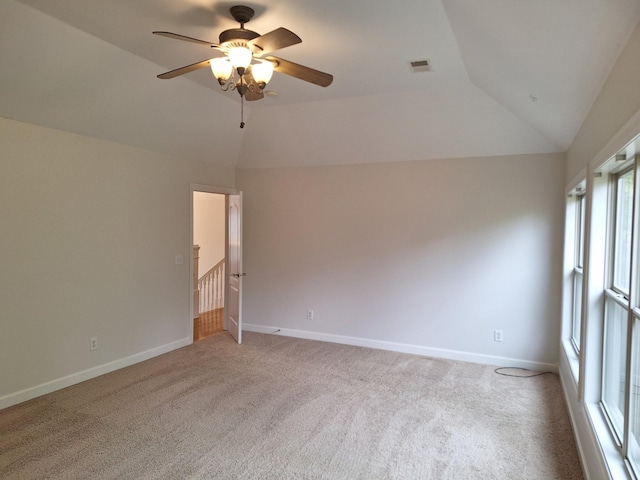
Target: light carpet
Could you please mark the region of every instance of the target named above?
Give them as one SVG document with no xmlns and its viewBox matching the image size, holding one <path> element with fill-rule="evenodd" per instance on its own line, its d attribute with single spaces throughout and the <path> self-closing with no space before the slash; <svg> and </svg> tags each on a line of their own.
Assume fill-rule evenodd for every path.
<svg viewBox="0 0 640 480">
<path fill-rule="evenodd" d="M 7 479 L 305 479 L 466 479 L 550 480 L 583 478 L 557 374 L 551 374 L 524 379 L 496 375 L 493 367 L 350 346 L 247 332 L 242 345 L 237 345 L 226 332 L 153 359 L 0 411 L 0 478 Z"/>
</svg>

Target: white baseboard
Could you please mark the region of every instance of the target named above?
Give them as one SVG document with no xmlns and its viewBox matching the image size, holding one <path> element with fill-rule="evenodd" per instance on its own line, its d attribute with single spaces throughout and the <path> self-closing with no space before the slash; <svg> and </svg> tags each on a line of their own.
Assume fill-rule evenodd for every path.
<svg viewBox="0 0 640 480">
<path fill-rule="evenodd" d="M 423 346 L 362 338 L 308 331 L 250 324 L 243 323 L 243 330 L 259 333 L 274 334 L 299 338 L 329 342 L 412 354 L 430 357 L 441 358 L 495 366 L 524 368 L 532 370 L 558 372 L 558 366 L 554 364 L 544 363 L 498 356 L 494 356 Z"/>
<path fill-rule="evenodd" d="M 149 359 L 188 345 L 192 343 L 192 339 L 187 337 L 183 339 L 110 362 L 78 372 L 32 387 L 0 397 L 0 410 L 17 404 L 93 378 Z"/>
<path fill-rule="evenodd" d="M 481 364 L 524 368 L 541 371 L 558 371 L 558 365 L 504 357 L 494 356 L 430 347 L 369 339 L 301 330 L 265 326 L 249 324 L 244 324 L 242 330 L 268 334 L 275 334 L 299 338 L 378 349 L 438 358 L 443 358 Z M 29 388 L 0 397 L 0 410 L 8 407 L 105 374 L 149 359 L 188 345 L 192 343 L 192 338 L 185 338 L 180 340 L 82 371 Z"/>
</svg>

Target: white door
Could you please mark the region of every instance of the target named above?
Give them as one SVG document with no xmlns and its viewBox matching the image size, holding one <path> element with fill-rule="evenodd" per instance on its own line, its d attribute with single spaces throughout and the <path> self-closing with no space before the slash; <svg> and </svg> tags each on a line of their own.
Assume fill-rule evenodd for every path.
<svg viewBox="0 0 640 480">
<path fill-rule="evenodd" d="M 229 204 L 228 227 L 228 270 L 229 274 L 227 314 L 227 329 L 239 344 L 242 340 L 242 278 L 245 274 L 242 269 L 242 195 L 240 191 L 239 195 L 228 195 Z"/>
</svg>

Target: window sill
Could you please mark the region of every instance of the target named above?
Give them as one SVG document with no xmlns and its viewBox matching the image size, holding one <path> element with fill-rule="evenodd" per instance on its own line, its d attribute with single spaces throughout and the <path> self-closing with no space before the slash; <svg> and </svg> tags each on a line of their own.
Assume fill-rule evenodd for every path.
<svg viewBox="0 0 640 480">
<path fill-rule="evenodd" d="M 619 449 L 614 440 L 605 417 L 601 409 L 597 404 L 590 403 L 585 405 L 586 412 L 602 454 L 611 480 L 629 480 L 634 478 L 630 473 L 621 454 Z"/>
</svg>

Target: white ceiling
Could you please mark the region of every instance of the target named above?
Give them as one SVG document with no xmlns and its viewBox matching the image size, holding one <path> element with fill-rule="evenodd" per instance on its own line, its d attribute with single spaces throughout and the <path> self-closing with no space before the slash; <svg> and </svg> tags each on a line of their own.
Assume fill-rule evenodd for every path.
<svg viewBox="0 0 640 480">
<path fill-rule="evenodd" d="M 3 0 L 0 4 L 0 116 L 225 166 L 319 165 L 566 151 L 618 56 L 640 19 L 639 0 L 404 0 L 397 2 L 362 0 L 264 0 L 259 3 L 243 2 L 256 10 L 256 16 L 246 27 L 263 34 L 283 25 L 298 34 L 304 42 L 277 52 L 279 56 L 335 75 L 332 86 L 323 88 L 276 73 L 268 88 L 279 95 L 245 105 L 246 129 L 238 129 L 240 108 L 237 92 L 222 93 L 206 68 L 172 80 L 158 80 L 156 74 L 217 55 L 208 47 L 151 35 L 153 30 L 165 30 L 217 43 L 219 31 L 237 27 L 227 9 L 237 3 L 206 0 Z M 410 60 L 430 59 L 432 72 L 415 74 L 409 70 Z"/>
</svg>

